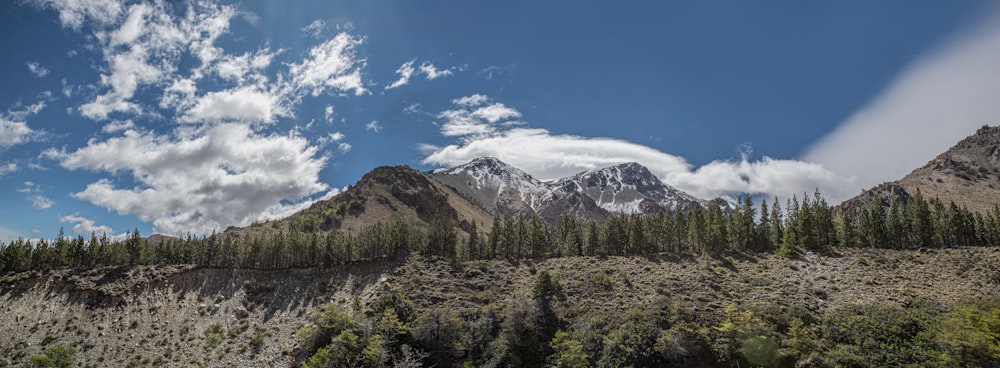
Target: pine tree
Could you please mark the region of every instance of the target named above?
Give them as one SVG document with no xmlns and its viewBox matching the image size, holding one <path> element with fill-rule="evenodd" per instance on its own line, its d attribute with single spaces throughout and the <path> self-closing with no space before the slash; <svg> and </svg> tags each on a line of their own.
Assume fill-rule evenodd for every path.
<svg viewBox="0 0 1000 368">
<path fill-rule="evenodd" d="M 923 247 L 930 246 L 933 241 L 933 226 L 931 220 L 931 213 L 930 208 L 927 202 L 923 197 L 919 189 L 909 200 L 907 204 L 907 215 L 910 229 L 909 234 L 912 246 L 919 247 Z"/>
<path fill-rule="evenodd" d="M 772 230 L 771 229 L 770 215 L 767 204 L 766 198 L 761 201 L 760 210 L 760 216 L 759 223 L 756 228 L 754 239 L 755 244 L 754 248 L 758 251 L 767 251 L 771 249 L 770 235 Z"/>
<path fill-rule="evenodd" d="M 775 196 L 769 217 L 770 233 L 768 234 L 770 247 L 777 248 L 781 243 L 783 239 L 783 219 L 781 207 L 777 197 Z"/>
</svg>

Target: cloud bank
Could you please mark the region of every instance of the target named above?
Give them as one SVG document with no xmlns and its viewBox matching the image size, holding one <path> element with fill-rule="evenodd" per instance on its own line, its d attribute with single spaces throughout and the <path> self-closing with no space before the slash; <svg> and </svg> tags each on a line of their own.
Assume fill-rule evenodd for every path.
<svg viewBox="0 0 1000 368">
<path fill-rule="evenodd" d="M 542 129 L 523 127 L 522 114 L 517 110 L 492 100 L 486 96 L 478 94 L 453 100 L 453 107 L 437 115 L 445 121 L 439 123 L 442 136 L 458 138 L 459 143 L 439 147 L 423 145 L 427 154 L 422 163 L 452 167 L 482 156 L 494 156 L 543 180 L 550 180 L 626 162 L 637 162 L 647 167 L 664 182 L 694 195 L 704 198 L 726 197 L 731 199 L 736 193 L 748 193 L 784 196 L 819 189 L 825 193 L 835 191 L 844 181 L 818 164 L 792 160 L 778 160 L 765 157 L 761 160 L 717 161 L 695 168 L 683 158 L 646 146 L 619 139 L 558 134 Z"/>
<path fill-rule="evenodd" d="M 983 125 L 997 125 L 1000 121 L 1000 9 L 993 9 L 978 23 L 920 57 L 896 76 L 884 91 L 809 149 L 803 159 L 821 164 L 834 172 L 854 176 L 854 183 L 847 195 L 857 194 L 858 190 L 870 187 L 881 182 L 896 180 L 925 163 Z"/>
</svg>

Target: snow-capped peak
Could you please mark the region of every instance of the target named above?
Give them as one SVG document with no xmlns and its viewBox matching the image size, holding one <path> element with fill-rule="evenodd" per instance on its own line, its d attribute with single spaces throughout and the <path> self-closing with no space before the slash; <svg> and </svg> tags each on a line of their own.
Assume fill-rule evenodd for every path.
<svg viewBox="0 0 1000 368">
<path fill-rule="evenodd" d="M 441 169 L 431 172 L 435 178 L 481 204 L 494 214 L 507 215 L 528 212 L 536 213 L 547 208 L 563 208 L 555 202 L 576 198 L 580 194 L 593 200 L 595 204 L 606 211 L 624 213 L 649 213 L 673 209 L 678 206 L 685 208 L 708 203 L 661 182 L 648 168 L 633 161 L 604 168 L 580 173 L 576 175 L 550 182 L 543 182 L 520 170 L 493 157 L 482 157 L 462 165 L 447 169 Z"/>
</svg>

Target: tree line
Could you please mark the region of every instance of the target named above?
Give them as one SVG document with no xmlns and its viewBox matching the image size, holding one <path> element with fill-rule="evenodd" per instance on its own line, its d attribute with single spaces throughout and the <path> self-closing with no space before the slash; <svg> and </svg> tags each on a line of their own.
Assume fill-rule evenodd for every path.
<svg viewBox="0 0 1000 368">
<path fill-rule="evenodd" d="M 343 263 L 404 256 L 412 252 L 443 257 L 450 260 L 503 259 L 511 260 L 571 256 L 615 255 L 640 255 L 662 253 L 716 253 L 730 250 L 792 254 L 806 250 L 820 253 L 835 246 L 904 249 L 945 246 L 985 246 L 1000 243 L 1000 207 L 988 213 L 974 213 L 952 202 L 948 206 L 938 199 L 927 200 L 918 192 L 902 205 L 874 195 L 863 208 L 855 211 L 834 210 L 817 191 L 811 196 L 791 197 L 782 208 L 777 198 L 769 203 L 765 199 L 757 207 L 750 196 L 742 196 L 736 209 L 725 212 L 717 202 L 687 211 L 679 209 L 650 215 L 616 214 L 601 223 L 564 216 L 553 226 L 536 217 L 496 218 L 487 231 L 480 231 L 477 223 L 466 224 L 461 232 L 453 219 L 441 218 L 433 220 L 425 230 L 402 222 L 389 224 L 377 223 L 352 233 L 335 230 L 326 232 L 303 226 L 276 227 L 276 231 L 239 236 L 224 233 L 152 243 L 134 231 L 123 239 L 112 239 L 105 235 L 68 237 L 62 232 L 53 240 L 20 239 L 0 244 L 0 272 L 45 270 L 61 268 L 161 264 L 192 264 L 211 267 L 278 269 L 293 267 L 328 267 Z"/>
</svg>

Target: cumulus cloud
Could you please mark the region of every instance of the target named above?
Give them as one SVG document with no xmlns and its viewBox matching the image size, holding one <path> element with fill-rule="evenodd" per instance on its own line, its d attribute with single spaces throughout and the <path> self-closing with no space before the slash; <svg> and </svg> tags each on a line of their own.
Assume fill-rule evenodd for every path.
<svg viewBox="0 0 1000 368">
<path fill-rule="evenodd" d="M 50 70 L 42 66 L 37 62 L 27 62 L 26 65 L 28 68 L 30 73 L 35 76 L 41 78 L 46 76 L 49 74 Z"/>
<path fill-rule="evenodd" d="M 305 97 L 330 93 L 360 95 L 367 92 L 361 77 L 366 62 L 355 55 L 364 39 L 344 32 L 311 47 L 302 55 L 290 55 L 275 68 L 275 59 L 288 50 L 263 47 L 230 51 L 221 40 L 229 31 L 232 19 L 254 17 L 229 4 L 198 0 L 179 2 L 127 2 L 96 0 L 38 0 L 37 5 L 59 12 L 61 25 L 86 35 L 85 50 L 97 52 L 97 80 L 75 88 L 63 80 L 63 92 L 67 97 L 90 92 L 73 111 L 91 120 L 108 121 L 101 130 L 116 136 L 103 140 L 91 139 L 82 148 L 45 151 L 42 157 L 57 160 L 64 168 L 110 174 L 80 189 L 73 197 L 152 223 L 157 232 L 179 235 L 189 232 L 202 234 L 231 225 L 246 225 L 254 220 L 281 217 L 312 204 L 321 193 L 336 194 L 317 178 L 329 158 L 293 131 L 281 135 L 275 122 L 292 116 Z M 24 142 L 36 134 L 22 120 L 0 116 L 0 148 Z M 321 20 L 303 29 L 318 37 L 328 28 Z M 344 154 L 352 148 L 347 142 L 337 141 L 336 150 Z M 332 122 L 334 113 L 332 104 L 325 111 L 326 121 Z"/>
<path fill-rule="evenodd" d="M 69 215 L 67 216 L 59 216 L 59 222 L 73 224 L 71 231 L 76 234 L 83 236 L 98 235 L 96 236 L 107 235 L 113 239 L 123 239 L 129 235 L 125 233 L 114 235 L 114 230 L 110 227 L 105 225 L 97 225 L 94 220 L 77 215 Z"/>
<path fill-rule="evenodd" d="M 183 53 L 188 53 L 202 64 L 193 70 L 194 79 L 200 78 L 206 69 L 223 53 L 214 43 L 223 34 L 228 31 L 229 21 L 236 13 L 233 6 L 221 6 L 208 2 L 188 3 L 187 15 L 175 17 L 167 4 L 161 3 L 130 5 L 124 12 L 108 15 L 104 21 L 93 23 L 92 32 L 107 65 L 102 69 L 100 81 L 101 92 L 91 101 L 80 106 L 79 111 L 85 117 L 95 120 L 105 120 L 113 113 L 142 113 L 142 105 L 132 101 L 135 94 L 143 87 L 154 88 L 176 78 L 177 63 Z M 75 7 L 79 8 L 84 5 L 54 2 L 51 5 L 62 13 L 73 13 Z"/>
<path fill-rule="evenodd" d="M 312 96 L 317 96 L 330 90 L 340 93 L 352 91 L 356 95 L 361 95 L 368 91 L 363 86 L 361 75 L 361 68 L 365 62 L 355 59 L 356 49 L 364 41 L 345 33 L 341 33 L 331 39 L 310 49 L 308 58 L 302 62 L 291 64 L 289 69 L 294 89 L 308 91 Z"/>
<path fill-rule="evenodd" d="M 820 189 L 825 193 L 836 191 L 842 186 L 844 180 L 817 164 L 792 160 L 781 160 L 765 157 L 758 161 L 751 161 L 744 157 L 739 160 L 714 162 L 695 168 L 683 158 L 646 146 L 619 139 L 558 134 L 554 134 L 545 129 L 529 128 L 503 123 L 522 116 L 518 110 L 493 102 L 484 95 L 473 95 L 454 100 L 455 109 L 447 110 L 439 116 L 447 120 L 440 126 L 442 136 L 459 137 L 460 143 L 443 146 L 422 145 L 420 149 L 427 154 L 422 163 L 441 166 L 455 166 L 483 156 L 493 156 L 519 168 L 542 180 L 552 180 L 587 171 L 627 162 L 637 162 L 647 167 L 664 182 L 699 197 L 706 198 L 724 197 L 732 199 L 732 195 L 740 193 L 765 194 L 783 196 Z"/>
<path fill-rule="evenodd" d="M 0 150 L 6 149 L 15 145 L 27 142 L 34 133 L 35 135 L 35 131 L 28 127 L 26 123 L 8 120 L 0 116 Z"/>
<path fill-rule="evenodd" d="M 25 121 L 28 117 L 36 114 L 42 110 L 47 105 L 42 101 L 26 106 L 18 104 L 12 109 L 4 113 L 0 113 L 0 151 L 1 151 L 16 145 L 26 143 L 40 136 L 43 133 L 30 128 Z"/>
<path fill-rule="evenodd" d="M 339 131 L 334 133 L 329 134 L 330 139 L 335 142 L 343 140 L 345 137 L 345 135 Z"/>
<path fill-rule="evenodd" d="M 220 124 L 207 130 L 204 135 L 185 139 L 177 139 L 129 130 L 122 136 L 93 142 L 73 152 L 47 151 L 48 156 L 59 160 L 62 167 L 112 173 L 130 173 L 137 185 L 119 187 L 111 179 L 100 179 L 72 196 L 115 211 L 120 214 L 137 216 L 140 220 L 153 223 L 155 232 L 180 236 L 186 233 L 203 234 L 232 225 L 247 225 L 254 221 L 284 217 L 313 203 L 308 197 L 330 189 L 319 181 L 319 173 L 328 158 L 316 155 L 318 150 L 301 137 L 257 134 L 244 124 Z"/>
<path fill-rule="evenodd" d="M 383 128 L 376 119 L 372 121 L 365 125 L 366 131 L 372 131 L 376 133 L 379 133 L 382 129 Z"/>
<path fill-rule="evenodd" d="M 180 120 L 188 122 L 221 122 L 234 121 L 271 123 L 276 116 L 288 115 L 280 103 L 279 98 L 266 92 L 261 91 L 254 87 L 245 87 L 229 90 L 210 92 L 198 99 L 196 103 Z"/>
<path fill-rule="evenodd" d="M 881 93 L 808 150 L 804 159 L 822 164 L 837 173 L 855 176 L 856 180 L 847 195 L 856 194 L 859 190 L 882 182 L 896 180 L 927 162 L 984 124 L 996 125 L 1000 120 L 1000 75 L 997 71 L 1000 60 L 1000 11 L 994 9 L 983 20 L 921 56 L 903 70 Z"/>
</svg>

